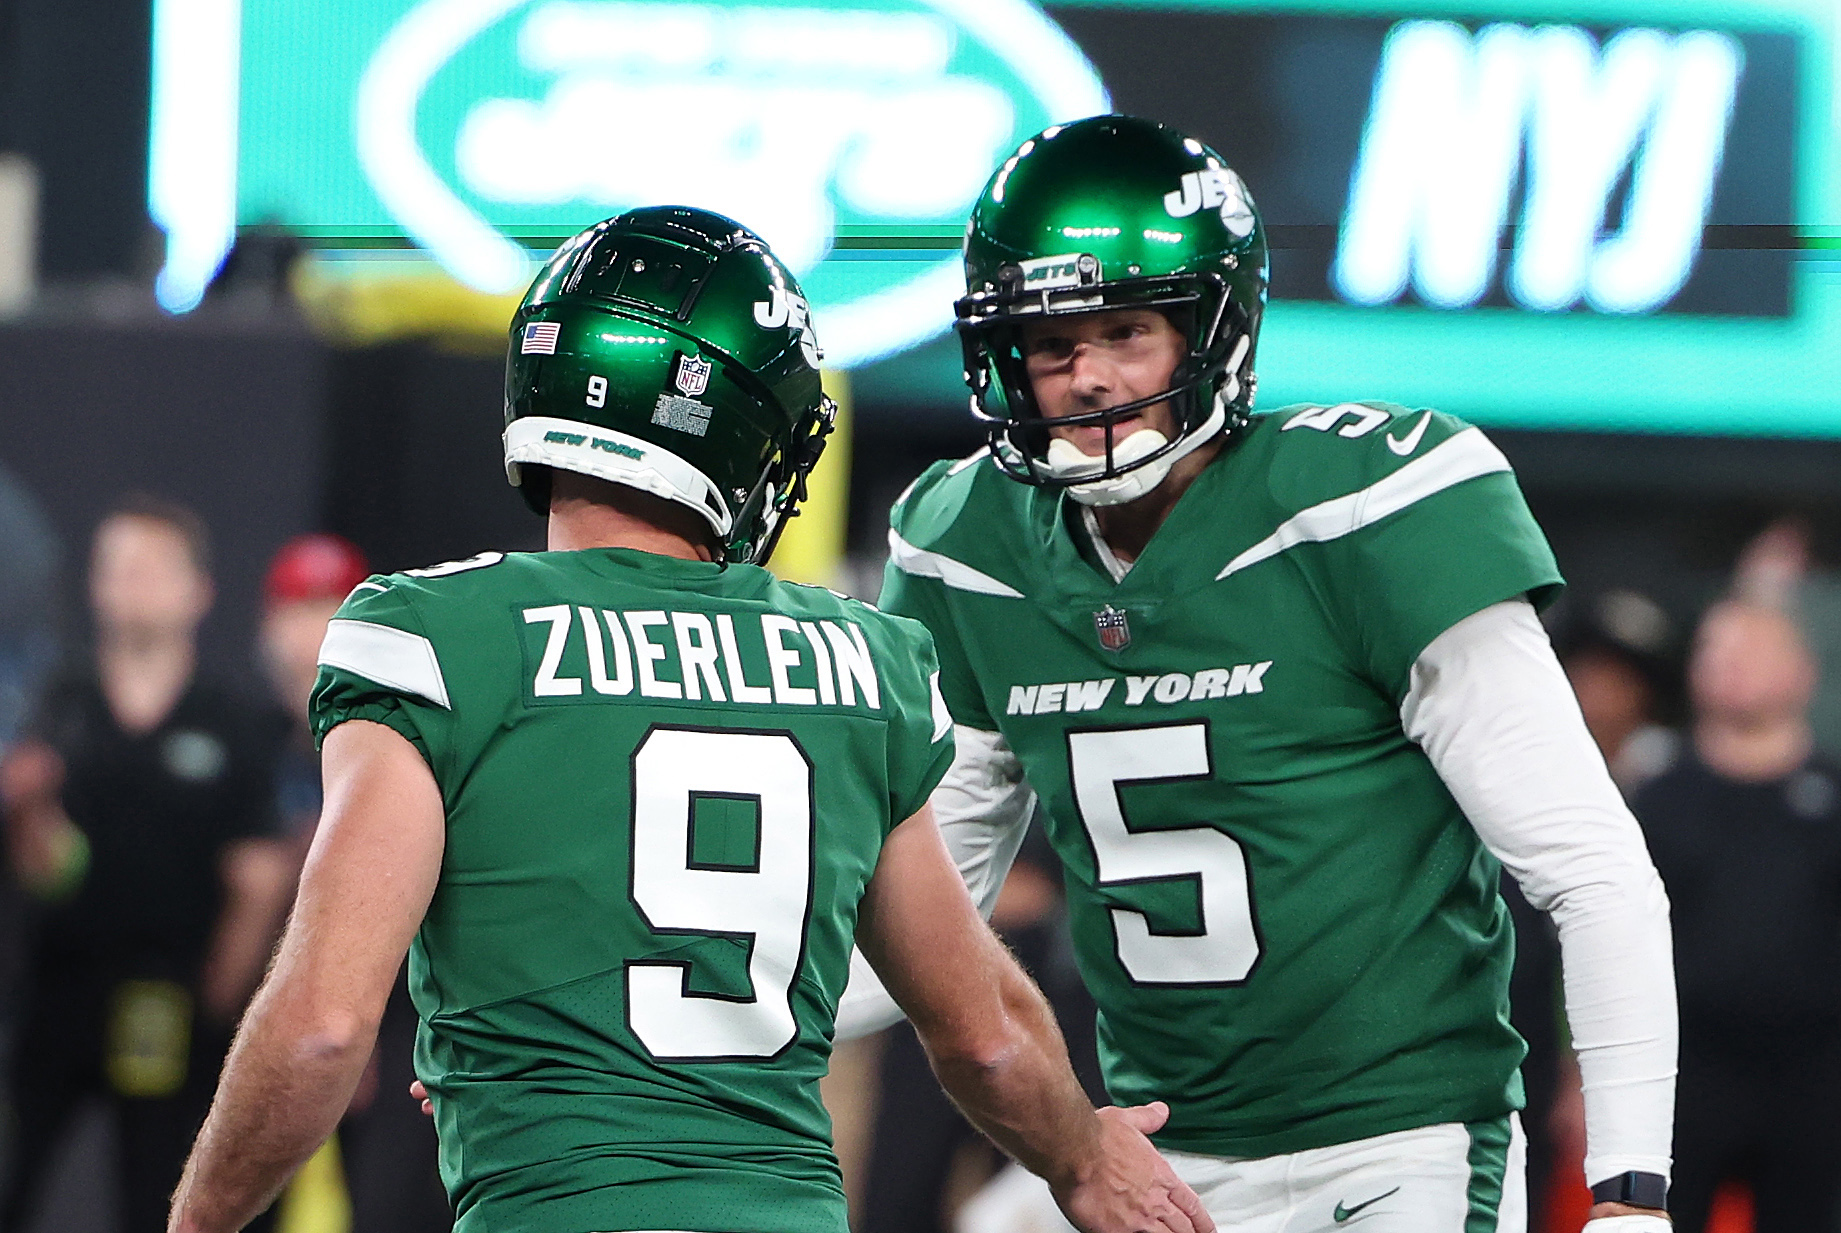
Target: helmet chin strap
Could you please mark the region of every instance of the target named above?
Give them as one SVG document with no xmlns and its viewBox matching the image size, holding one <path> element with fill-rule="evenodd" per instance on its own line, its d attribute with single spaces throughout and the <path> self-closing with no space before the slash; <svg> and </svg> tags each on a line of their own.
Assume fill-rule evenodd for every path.
<svg viewBox="0 0 1841 1233">
<path fill-rule="evenodd" d="M 1113 467 L 1129 468 L 1122 473 L 1068 485 L 1066 491 L 1071 498 L 1084 506 L 1101 507 L 1125 504 L 1147 495 L 1165 479 L 1176 463 L 1215 437 L 1226 423 L 1227 409 L 1240 392 L 1239 368 L 1250 346 L 1250 339 L 1242 335 L 1229 362 L 1221 385 L 1216 391 L 1209 416 L 1167 453 L 1141 465 L 1133 465 L 1167 445 L 1169 438 L 1154 428 L 1140 428 L 1113 446 Z M 1086 455 L 1065 438 L 1055 437 L 1048 444 L 1044 469 L 1058 480 L 1073 480 L 1105 469 L 1105 456 Z"/>
</svg>

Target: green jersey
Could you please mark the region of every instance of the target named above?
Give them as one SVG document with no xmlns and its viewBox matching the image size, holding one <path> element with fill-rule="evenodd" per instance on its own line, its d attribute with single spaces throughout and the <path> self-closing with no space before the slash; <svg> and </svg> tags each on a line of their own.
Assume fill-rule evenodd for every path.
<svg viewBox="0 0 1841 1233">
<path fill-rule="evenodd" d="M 1165 1100 L 1173 1113 L 1158 1142 L 1178 1150 L 1240 1157 L 1286 1153 L 1433 1123 L 1498 1117 L 1518 1104 L 1522 1043 L 1506 1020 L 1512 935 L 1497 889 L 1498 869 L 1421 750 L 1403 734 L 1400 708 L 1415 658 L 1441 631 L 1496 601 L 1556 592 L 1561 579 L 1503 457 L 1478 431 L 1439 413 L 1347 404 L 1290 408 L 1257 418 L 1196 479 L 1123 579 L 1115 583 L 1072 500 L 1006 479 L 985 455 L 929 469 L 895 507 L 883 608 L 920 619 L 936 636 L 944 697 L 957 723 L 1002 734 L 1035 790 L 1066 871 L 1071 922 L 1083 975 L 1099 1006 L 1102 1061 L 1112 1096 L 1122 1103 Z"/>
<path fill-rule="evenodd" d="M 923 628 L 821 589 L 781 583 L 760 568 L 691 562 L 619 549 L 483 557 L 361 583 L 330 625 L 311 712 L 317 734 L 351 719 L 388 724 L 423 752 L 443 796 L 448 827 L 440 880 L 409 957 L 411 991 L 422 1020 L 415 1063 L 435 1102 L 442 1171 L 465 1233 L 679 1230 L 846 1233 L 845 1204 L 817 1082 L 827 1067 L 835 1008 L 847 976 L 859 900 L 890 828 L 919 810 L 951 758 L 950 722 L 933 684 L 935 657 Z"/>
</svg>

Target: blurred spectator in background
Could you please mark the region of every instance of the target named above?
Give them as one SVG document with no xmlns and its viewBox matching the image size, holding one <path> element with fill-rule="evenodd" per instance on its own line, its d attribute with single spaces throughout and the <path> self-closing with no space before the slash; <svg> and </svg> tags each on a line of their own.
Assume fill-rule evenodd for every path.
<svg viewBox="0 0 1841 1233">
<path fill-rule="evenodd" d="M 4 468 L 0 468 L 0 605 L 0 754 L 4 753 L 22 725 L 43 673 L 51 664 L 54 654 L 53 625 L 58 608 L 55 592 L 58 553 L 54 534 L 35 502 Z"/>
<path fill-rule="evenodd" d="M 1592 600 L 1581 617 L 1560 631 L 1555 649 L 1577 697 L 1586 724 L 1614 779 L 1626 795 L 1675 761 L 1680 739 L 1669 721 L 1677 718 L 1675 639 L 1671 622 L 1660 606 L 1646 596 L 1630 590 L 1612 590 Z"/>
<path fill-rule="evenodd" d="M 93 665 L 54 684 L 0 767 L 0 794 L 13 873 L 38 906 L 30 937 L 12 1079 L 16 1151 L 5 1214 L 8 1229 L 25 1228 L 63 1132 L 88 1098 L 105 1097 L 118 1114 L 120 1204 L 126 1233 L 161 1231 L 185 1154 L 209 1102 L 233 1023 L 262 973 L 291 882 L 292 859 L 273 833 L 273 752 L 255 713 L 235 696 L 197 679 L 196 629 L 213 601 L 204 528 L 191 511 L 155 498 L 124 501 L 97 529 L 92 548 L 89 594 L 95 640 Z"/>
<path fill-rule="evenodd" d="M 438 1173 L 437 1142 L 433 1124 L 405 1094 L 412 1079 L 417 1017 L 401 974 L 381 1022 L 372 1061 L 338 1130 L 340 1157 L 352 1211 L 352 1233 L 444 1233 L 453 1227 L 453 1215 Z M 300 858 L 304 855 L 318 821 L 322 802 L 319 758 L 307 722 L 307 703 L 318 672 L 318 652 L 329 622 L 345 598 L 371 572 L 359 548 L 339 536 L 321 533 L 299 536 L 285 544 L 273 559 L 266 576 L 260 650 L 273 687 L 283 729 L 277 775 L 277 810 Z"/>
<path fill-rule="evenodd" d="M 1810 528 L 1804 519 L 1792 515 L 1775 519 L 1747 543 L 1735 564 L 1732 590 L 1734 597 L 1762 606 L 1787 611 L 1794 610 L 1811 568 Z"/>
<path fill-rule="evenodd" d="M 56 665 L 59 545 L 51 526 L 31 494 L 0 464 L 0 763 L 18 735 L 36 701 L 46 674 Z M 11 880 L 0 876 L 0 1026 L 9 1041 L 17 999 L 13 996 L 20 974 L 24 908 L 19 891 Z"/>
<path fill-rule="evenodd" d="M 1797 624 L 1783 609 L 1748 598 L 1720 602 L 1702 620 L 1689 663 L 1692 744 L 1675 765 L 1640 788 L 1633 802 L 1672 904 L 1682 1033 L 1671 1212 L 1681 1233 L 1701 1233 L 1717 1186 L 1727 1178 L 1744 1179 L 1752 1187 L 1757 1233 L 1821 1233 L 1832 1228 L 1841 1186 L 1841 1125 L 1834 1113 L 1841 1096 L 1841 794 L 1835 769 L 1814 753 L 1808 712 L 1818 673 Z"/>
<path fill-rule="evenodd" d="M 1841 664 L 1841 573 L 1832 562 L 1837 545 L 1830 539 L 1827 562 L 1816 555 L 1814 527 L 1803 516 L 1787 515 L 1775 519 L 1746 545 L 1736 565 L 1732 588 L 1734 596 L 1797 613 L 1804 638 L 1819 664 Z M 1827 672 L 1819 676 L 1808 716 L 1816 749 L 1832 762 L 1841 763 L 1841 673 Z"/>
<path fill-rule="evenodd" d="M 303 857 L 322 808 L 319 760 L 306 719 L 308 700 L 318 672 L 318 654 L 328 623 L 344 599 L 370 572 L 362 552 L 342 537 L 322 533 L 297 536 L 284 545 L 271 561 L 265 577 L 263 618 L 259 633 L 261 657 L 277 708 L 276 724 L 282 731 L 277 769 L 277 810 L 284 832 L 297 841 Z"/>
</svg>

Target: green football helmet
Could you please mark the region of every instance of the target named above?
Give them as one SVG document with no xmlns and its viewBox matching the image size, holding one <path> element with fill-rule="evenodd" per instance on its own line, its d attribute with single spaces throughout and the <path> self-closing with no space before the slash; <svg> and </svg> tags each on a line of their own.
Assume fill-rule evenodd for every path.
<svg viewBox="0 0 1841 1233">
<path fill-rule="evenodd" d="M 507 475 L 536 513 L 548 512 L 550 467 L 580 472 L 684 504 L 707 520 L 727 561 L 763 564 L 806 491 L 806 480 L 833 426 L 837 408 L 821 389 L 818 346 L 805 300 L 795 279 L 756 235 L 727 217 L 689 207 L 647 207 L 605 220 L 565 242 L 547 262 L 512 319 L 506 379 L 504 448 Z"/>
<path fill-rule="evenodd" d="M 956 305 L 973 413 L 987 430 L 994 459 L 1007 474 L 1029 484 L 1064 488 L 1087 505 L 1109 505 L 1131 500 L 1155 488 L 1179 457 L 1246 422 L 1254 391 L 1254 352 L 1268 284 L 1268 252 L 1263 227 L 1244 184 L 1216 152 L 1197 140 L 1149 120 L 1107 114 L 1048 129 L 1026 142 L 998 168 L 973 210 L 963 248 L 968 292 Z M 1105 455 L 1091 458 L 1048 433 L 1026 371 L 1021 344 L 1024 324 L 1051 316 L 1092 313 L 1123 308 L 1150 308 L 1163 312 L 1187 338 L 1188 348 L 1165 391 L 1120 406 L 1058 418 L 1056 425 L 1106 427 Z M 1116 421 L 1165 400 L 1175 412 L 1176 438 L 1144 427 L 1115 442 Z"/>
</svg>

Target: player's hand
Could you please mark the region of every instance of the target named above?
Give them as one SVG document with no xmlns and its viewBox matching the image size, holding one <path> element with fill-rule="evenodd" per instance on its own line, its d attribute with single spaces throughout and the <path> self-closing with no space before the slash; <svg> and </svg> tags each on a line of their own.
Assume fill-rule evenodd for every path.
<svg viewBox="0 0 1841 1233">
<path fill-rule="evenodd" d="M 411 1082 L 408 1090 L 411 1097 L 420 1102 L 421 1111 L 426 1115 L 433 1117 L 433 1106 L 428 1091 L 422 1082 L 418 1079 Z"/>
<path fill-rule="evenodd" d="M 1161 1101 L 1135 1107 L 1109 1107 L 1097 1110 L 1100 1128 L 1092 1159 L 1070 1182 L 1054 1187 L 1056 1200 L 1071 1222 L 1086 1233 L 1214 1233 L 1215 1225 L 1193 1191 L 1181 1181 L 1145 1136 L 1163 1126 L 1170 1112 Z"/>
<path fill-rule="evenodd" d="M 1671 1218 L 1662 1210 L 1611 1202 L 1595 1203 L 1590 1210 L 1583 1233 L 1668 1233 L 1672 1228 Z"/>
</svg>

